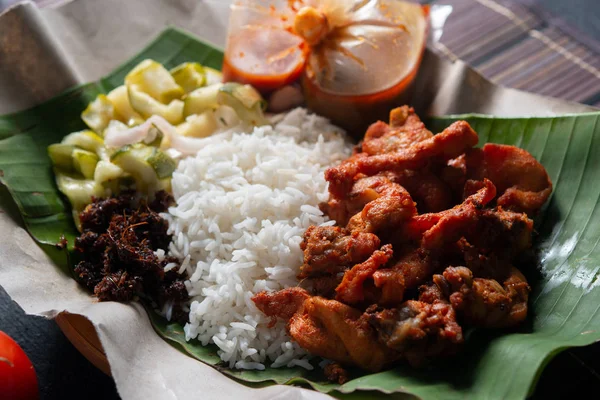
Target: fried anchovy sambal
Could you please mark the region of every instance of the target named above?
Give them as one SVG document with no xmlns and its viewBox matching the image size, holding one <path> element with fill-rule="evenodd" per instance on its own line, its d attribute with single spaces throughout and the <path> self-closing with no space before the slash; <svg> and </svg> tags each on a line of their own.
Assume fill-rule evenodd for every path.
<svg viewBox="0 0 600 400">
<path fill-rule="evenodd" d="M 290 336 L 311 353 L 336 361 L 327 371 L 332 380 L 345 381 L 344 366 L 356 366 L 369 371 L 379 371 L 402 359 L 417 367 L 435 358 L 455 354 L 464 342 L 463 329 L 469 327 L 503 328 L 516 326 L 526 318 L 530 287 L 514 262 L 532 246 L 533 218 L 552 192 L 552 185 L 544 167 L 528 152 L 512 146 L 489 144 L 477 149 L 478 135 L 465 121 L 457 121 L 436 136 L 429 132 L 411 108 L 405 106 L 391 111 L 390 125 L 379 121 L 370 127 L 350 158 L 325 172 L 331 198 L 320 207 L 338 226 L 310 227 L 303 237 L 304 262 L 300 270 L 301 287 L 261 293 L 252 298 L 257 307 L 274 321 L 285 318 Z"/>
<path fill-rule="evenodd" d="M 177 273 L 176 268 L 165 272 L 165 266 L 170 263 L 178 263 L 178 259 L 171 257 L 159 257 L 154 251 L 167 248 L 172 238 L 167 234 L 168 224 L 158 213 L 166 211 L 172 200 L 169 194 L 163 191 L 157 193 L 154 200 L 149 203 L 143 200 L 135 201 L 135 193 L 124 193 L 116 197 L 105 199 L 96 199 L 83 210 L 80 215 L 82 234 L 75 240 L 75 250 L 82 259 L 74 269 L 79 281 L 95 294 L 100 301 L 129 301 L 138 296 L 149 298 L 162 308 L 166 304 L 172 308 L 171 320 L 187 321 L 187 314 L 181 307 L 188 297 L 184 282 L 185 276 Z"/>
</svg>

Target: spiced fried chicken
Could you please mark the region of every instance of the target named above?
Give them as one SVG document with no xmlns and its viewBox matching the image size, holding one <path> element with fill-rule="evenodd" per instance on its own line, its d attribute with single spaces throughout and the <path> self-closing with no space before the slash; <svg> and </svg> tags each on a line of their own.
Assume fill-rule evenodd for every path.
<svg viewBox="0 0 600 400">
<path fill-rule="evenodd" d="M 340 382 L 349 379 L 343 367 L 356 366 L 369 371 L 378 371 L 403 360 L 415 366 L 455 354 L 464 342 L 463 327 L 502 328 L 513 327 L 525 321 L 530 287 L 515 263 L 532 245 L 533 217 L 546 202 L 552 191 L 552 184 L 545 169 L 530 153 L 512 146 L 488 144 L 477 150 L 478 135 L 466 121 L 458 121 L 434 137 L 411 108 L 405 106 L 391 111 L 389 124 L 380 121 L 372 125 L 349 159 L 326 171 L 325 178 L 329 183 L 330 199 L 320 207 L 337 225 L 326 227 L 309 227 L 301 244 L 305 260 L 300 269 L 301 287 L 261 293 L 252 298 L 257 307 L 274 321 L 286 319 L 288 334 L 310 353 L 335 361 L 327 370 L 327 377 Z"/>
</svg>

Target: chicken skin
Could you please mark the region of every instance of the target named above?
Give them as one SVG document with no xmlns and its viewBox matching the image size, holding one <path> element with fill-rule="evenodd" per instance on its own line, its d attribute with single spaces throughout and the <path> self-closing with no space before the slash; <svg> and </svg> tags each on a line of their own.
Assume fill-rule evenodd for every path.
<svg viewBox="0 0 600 400">
<path fill-rule="evenodd" d="M 370 126 L 365 134 L 361 147 L 362 151 L 368 155 L 383 154 L 389 153 L 408 148 L 415 143 L 431 138 L 433 135 L 431 131 L 427 130 L 424 124 L 415 113 L 413 108 L 406 106 L 394 109 L 390 114 L 390 123 L 389 125 L 381 121 L 377 122 Z"/>
<path fill-rule="evenodd" d="M 457 121 L 447 128 L 441 133 L 430 138 L 414 144 L 407 148 L 391 153 L 367 156 L 363 153 L 355 155 L 338 166 L 330 168 L 325 172 L 325 178 L 330 183 L 329 190 L 334 197 L 345 198 L 351 189 L 357 174 L 374 175 L 383 171 L 388 171 L 424 168 L 431 159 L 446 161 L 457 157 L 478 143 L 478 136 L 466 121 Z"/>
<path fill-rule="evenodd" d="M 263 292 L 254 296 L 253 300 L 257 307 L 266 315 L 273 318 L 282 318 L 288 320 L 287 329 L 291 337 L 304 348 L 313 354 L 336 361 L 344 365 L 355 365 L 370 371 L 379 371 L 387 364 L 396 359 L 400 356 L 392 352 L 377 340 L 375 332 L 366 319 L 362 318 L 363 312 L 335 300 L 329 300 L 319 296 L 310 296 L 305 290 L 298 288 L 290 288 L 272 293 Z M 289 316 L 293 308 L 294 312 Z"/>
<path fill-rule="evenodd" d="M 311 226 L 306 231 L 301 247 L 304 252 L 304 263 L 300 268 L 299 279 L 310 277 L 326 276 L 342 272 L 353 265 L 365 261 L 376 250 L 380 247 L 380 239 L 374 234 L 361 232 L 351 233 L 344 228 L 328 226 L 324 227 Z"/>
<path fill-rule="evenodd" d="M 544 167 L 527 151 L 511 146 L 495 144 L 485 144 L 482 149 L 473 149 L 466 153 L 467 173 L 467 179 L 477 180 L 490 179 L 498 189 L 497 205 L 507 210 L 518 212 L 524 212 L 531 216 L 535 215 L 547 200 L 552 191 L 552 184 Z"/>
</svg>

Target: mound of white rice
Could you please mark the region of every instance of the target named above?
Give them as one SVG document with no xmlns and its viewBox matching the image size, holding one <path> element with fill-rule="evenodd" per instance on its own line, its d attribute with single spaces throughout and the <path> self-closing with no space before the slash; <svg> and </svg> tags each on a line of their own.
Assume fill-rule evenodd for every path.
<svg viewBox="0 0 600 400">
<path fill-rule="evenodd" d="M 191 298 L 189 322 L 185 327 L 186 340 L 199 339 L 203 344 L 214 343 L 219 347 L 219 356 L 233 368 L 264 369 L 266 362 L 274 367 L 299 365 L 309 369 L 308 355 L 286 335 L 284 322 L 280 321 L 272 328 L 267 327 L 270 320 L 257 309 L 251 299 L 253 295 L 264 290 L 273 291 L 298 284 L 296 277 L 303 260 L 300 245 L 304 231 L 311 225 L 332 224 L 316 206 L 328 198 L 327 185 L 323 173 L 326 168 L 348 157 L 351 149 L 341 132 L 322 118 L 308 114 L 303 108 L 287 113 L 274 127 L 258 127 L 250 134 L 229 133 L 205 139 L 207 144 L 196 156 L 182 160 L 173 176 L 172 184 L 176 203 L 164 216 L 168 219 L 173 239 L 168 252 L 182 260 L 180 271 L 187 271 L 190 277 L 186 285 Z"/>
</svg>

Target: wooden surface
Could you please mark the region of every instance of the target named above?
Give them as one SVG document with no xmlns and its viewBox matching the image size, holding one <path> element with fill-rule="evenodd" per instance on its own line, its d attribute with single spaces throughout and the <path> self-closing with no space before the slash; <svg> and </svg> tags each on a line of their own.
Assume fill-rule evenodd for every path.
<svg viewBox="0 0 600 400">
<path fill-rule="evenodd" d="M 63 312 L 54 319 L 66 337 L 81 354 L 97 368 L 107 375 L 111 375 L 109 363 L 104 352 L 100 341 L 93 325 L 88 319 L 80 315 Z"/>
</svg>

